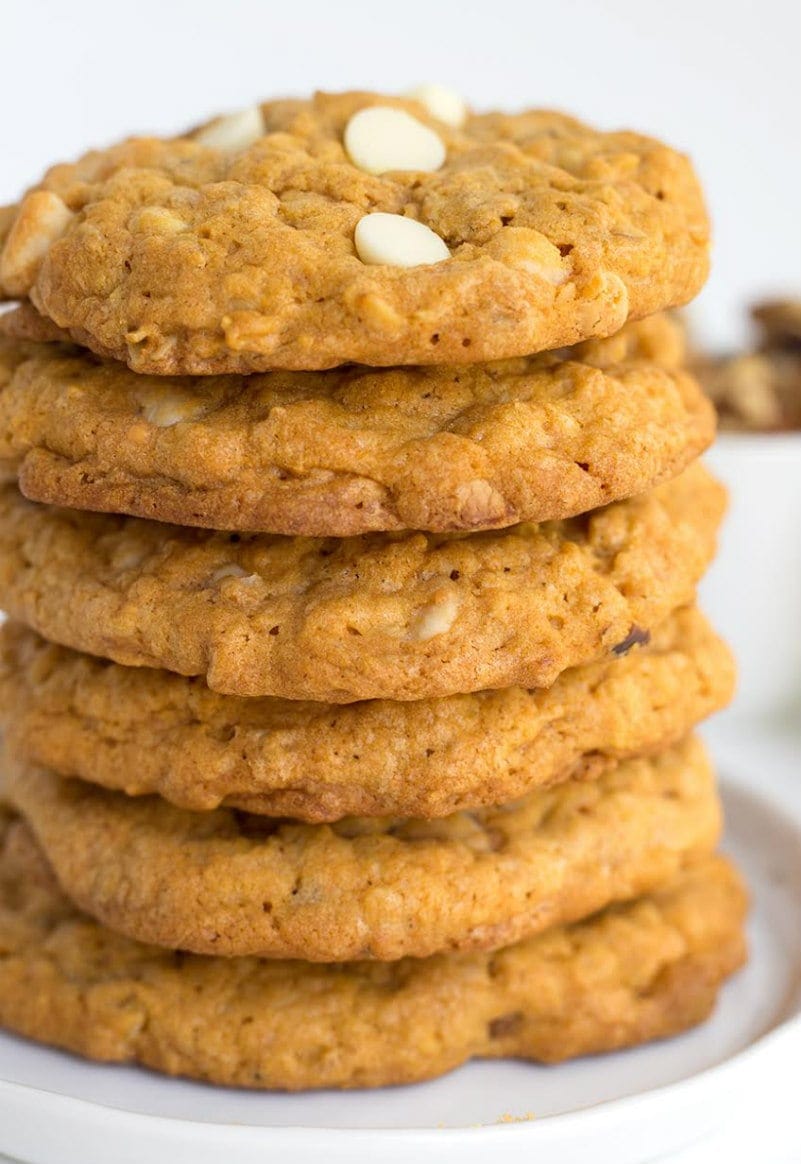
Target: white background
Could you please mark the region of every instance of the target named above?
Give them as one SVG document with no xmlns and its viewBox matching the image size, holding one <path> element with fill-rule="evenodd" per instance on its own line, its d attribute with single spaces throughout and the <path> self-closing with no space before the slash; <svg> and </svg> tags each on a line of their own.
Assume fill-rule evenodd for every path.
<svg viewBox="0 0 801 1164">
<path fill-rule="evenodd" d="M 716 345 L 736 341 L 742 333 L 745 303 L 761 294 L 801 288 L 801 3 L 797 0 L 548 0 L 413 0 L 361 3 L 351 0 L 96 0 L 0 0 L 2 43 L 0 98 L 4 108 L 0 200 L 10 201 L 49 164 L 130 132 L 178 130 L 214 112 L 251 103 L 257 97 L 304 93 L 313 88 L 372 87 L 396 92 L 424 79 L 453 85 L 479 108 L 541 104 L 565 108 L 603 126 L 643 129 L 691 152 L 705 180 L 716 228 L 715 270 L 694 314 L 703 337 Z"/>
</svg>

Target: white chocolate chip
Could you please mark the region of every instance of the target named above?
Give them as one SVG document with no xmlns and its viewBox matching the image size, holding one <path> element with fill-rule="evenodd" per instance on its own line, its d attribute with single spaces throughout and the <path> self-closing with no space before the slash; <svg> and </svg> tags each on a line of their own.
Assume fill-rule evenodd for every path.
<svg viewBox="0 0 801 1164">
<path fill-rule="evenodd" d="M 58 195 L 50 191 L 38 190 L 27 195 L 20 206 L 0 256 L 0 282 L 8 294 L 21 296 L 27 294 L 35 280 L 42 262 L 50 246 L 64 234 L 74 215 Z"/>
<path fill-rule="evenodd" d="M 404 267 L 438 263 L 451 257 L 445 242 L 427 226 L 411 218 L 382 212 L 374 212 L 363 217 L 356 226 L 354 240 L 358 256 L 365 264 L 383 264 Z"/>
<path fill-rule="evenodd" d="M 454 91 L 444 86 L 432 83 L 421 85 L 410 91 L 408 96 L 420 102 L 434 118 L 454 128 L 458 128 L 464 124 L 467 114 L 466 105 L 460 96 Z"/>
<path fill-rule="evenodd" d="M 244 608 L 248 608 L 261 591 L 262 580 L 258 574 L 249 573 L 236 563 L 227 563 L 215 570 L 208 579 L 207 585 L 217 587 L 220 595 L 225 600 L 234 602 Z"/>
<path fill-rule="evenodd" d="M 178 396 L 174 396 L 167 392 L 160 392 L 142 404 L 142 415 L 149 425 L 153 425 L 157 428 L 170 428 L 174 425 L 182 424 L 184 420 L 193 420 L 203 415 L 203 409 L 195 399 L 183 399 Z"/>
<path fill-rule="evenodd" d="M 143 544 L 125 539 L 115 550 L 112 559 L 113 568 L 122 571 L 135 570 L 142 566 L 148 554 L 148 548 Z"/>
<path fill-rule="evenodd" d="M 161 428 L 168 428 L 180 423 L 200 417 L 204 412 L 204 408 L 197 398 L 191 395 L 182 396 L 172 391 L 160 387 L 151 391 L 142 390 L 138 393 L 143 418 L 151 425 Z"/>
<path fill-rule="evenodd" d="M 413 623 L 410 628 L 409 637 L 412 641 L 426 641 L 450 630 L 455 620 L 459 607 L 459 600 L 454 590 L 443 590 L 435 594 L 433 600 L 418 611 Z"/>
<path fill-rule="evenodd" d="M 396 170 L 433 172 L 440 168 L 446 157 L 445 146 L 437 134 L 421 122 L 403 110 L 385 106 L 376 106 L 361 110 L 351 117 L 344 131 L 344 144 L 351 161 L 364 172 L 378 174 Z"/>
<path fill-rule="evenodd" d="M 228 578 L 242 579 L 252 577 L 248 572 L 236 563 L 227 563 L 214 571 L 209 578 L 209 583 L 216 584 Z"/>
<path fill-rule="evenodd" d="M 194 140 L 204 146 L 229 152 L 245 149 L 263 136 L 265 131 L 263 118 L 260 107 L 255 106 L 216 119 L 195 134 Z"/>
</svg>

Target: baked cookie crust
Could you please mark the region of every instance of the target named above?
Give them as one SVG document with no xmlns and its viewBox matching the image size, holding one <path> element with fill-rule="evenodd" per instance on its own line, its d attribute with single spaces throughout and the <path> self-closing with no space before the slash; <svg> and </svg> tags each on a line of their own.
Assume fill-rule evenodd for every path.
<svg viewBox="0 0 801 1164">
<path fill-rule="evenodd" d="M 678 325 L 664 316 L 628 326 L 615 338 L 533 358 L 472 366 L 375 370 L 351 368 L 321 373 L 273 373 L 250 377 L 162 378 L 142 376 L 74 348 L 0 343 L 0 469 L 18 472 L 22 492 L 31 499 L 79 509 L 121 513 L 204 528 L 339 537 L 386 530 L 470 530 L 565 518 L 641 492 L 679 473 L 708 446 L 714 436 L 715 411 L 695 381 L 673 361 L 681 347 Z"/>
<path fill-rule="evenodd" d="M 498 948 L 556 925 L 580 919 L 612 903 L 652 891 L 715 848 L 721 815 L 712 771 L 700 742 L 691 739 L 654 757 L 627 760 L 594 781 L 569 781 L 533 792 L 515 803 L 430 820 L 353 817 L 326 826 L 256 817 L 222 809 L 203 814 L 179 810 L 156 797 L 132 798 L 8 759 L 5 793 L 29 822 L 62 887 L 77 905 L 113 929 L 142 941 L 203 954 L 289 958 L 326 962 L 429 956 L 442 951 Z"/>
<path fill-rule="evenodd" d="M 0 818 L 0 1024 L 20 1034 L 104 1062 L 139 1063 L 160 1071 L 226 1085 L 263 1089 L 356 1088 L 433 1079 L 470 1058 L 523 1058 L 551 1062 L 619 1048 L 674 1034 L 705 1019 L 713 1007 L 720 983 L 744 961 L 745 890 L 734 868 L 720 857 L 703 861 L 648 898 L 611 908 L 582 923 L 556 929 L 494 953 L 453 954 L 389 964 L 357 963 L 341 966 L 202 957 L 166 951 L 124 939 L 77 911 L 59 890 L 25 824 L 7 814 Z"/>
<path fill-rule="evenodd" d="M 680 606 L 688 603 L 714 552 L 716 531 L 725 505 L 725 492 L 697 462 L 678 478 L 646 494 L 567 521 L 463 535 L 379 534 L 342 540 L 211 533 L 132 518 L 90 514 L 32 504 L 10 486 L 0 489 L 0 601 L 6 611 L 50 640 L 120 662 L 204 676 L 212 689 L 232 695 L 266 695 L 339 703 L 378 698 L 406 700 L 513 686 L 548 686 L 565 669 L 623 652 Z"/>
<path fill-rule="evenodd" d="M 7 748 L 29 762 L 133 795 L 158 794 L 181 808 L 203 812 L 222 806 L 316 822 L 334 821 L 346 815 L 440 817 L 456 811 L 512 801 L 537 788 L 571 778 L 594 779 L 621 759 L 662 749 L 684 737 L 696 723 L 729 702 L 734 685 L 734 666 L 730 652 L 695 608 L 684 608 L 655 630 L 649 643 L 622 656 L 564 672 L 549 689 L 516 688 L 413 702 L 369 701 L 344 706 L 218 695 L 200 681 L 161 671 L 124 667 L 48 643 L 20 624 L 8 623 L 0 631 L 0 719 Z"/>
<path fill-rule="evenodd" d="M 374 365 L 466 363 L 531 354 L 617 331 L 625 322 L 688 301 L 700 290 L 708 271 L 709 225 L 697 179 L 687 159 L 655 140 L 631 132 L 603 133 L 551 110 L 470 115 L 460 129 L 435 121 L 418 101 L 357 92 L 266 102 L 258 108 L 263 134 L 235 149 L 203 144 L 206 126 L 175 139 L 135 138 L 51 169 L 15 208 L 2 211 L 8 229 L 0 256 L 0 289 L 10 298 L 29 297 L 38 310 L 95 352 L 125 361 L 137 372 L 162 374 L 264 371 L 273 368 L 316 369 L 352 362 Z M 378 104 L 404 110 L 439 135 L 447 154 L 437 171 L 398 170 L 374 176 L 353 165 L 342 142 L 347 124 L 356 112 Z M 353 235 L 360 220 L 375 211 L 410 218 L 429 227 L 446 245 L 451 257 L 421 266 L 368 265 L 358 255 Z"/>
</svg>

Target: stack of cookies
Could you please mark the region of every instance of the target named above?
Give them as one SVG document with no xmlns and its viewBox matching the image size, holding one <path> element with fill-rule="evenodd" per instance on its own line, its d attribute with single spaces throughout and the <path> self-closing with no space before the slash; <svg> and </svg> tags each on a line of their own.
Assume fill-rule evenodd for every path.
<svg viewBox="0 0 801 1164">
<path fill-rule="evenodd" d="M 0 602 L 11 618 L 2 631 L 0 675 L 5 762 L 0 829 L 0 1022 L 13 1031 L 90 1056 L 251 1088 L 365 1087 L 432 1077 L 476 1055 L 554 1061 L 667 1036 L 706 1017 L 722 981 L 743 961 L 744 892 L 733 867 L 715 853 L 721 820 L 714 776 L 692 728 L 731 697 L 731 657 L 692 601 L 713 553 L 724 493 L 696 459 L 713 438 L 714 412 L 683 365 L 682 333 L 665 311 L 695 295 L 707 274 L 708 226 L 698 185 L 686 158 L 636 133 L 601 133 L 554 112 L 469 115 L 455 95 L 429 85 L 409 100 L 359 93 L 270 102 L 167 140 L 140 137 L 56 168 L 0 218 L 2 291 L 21 302 L 3 315 L 0 360 Z"/>
</svg>

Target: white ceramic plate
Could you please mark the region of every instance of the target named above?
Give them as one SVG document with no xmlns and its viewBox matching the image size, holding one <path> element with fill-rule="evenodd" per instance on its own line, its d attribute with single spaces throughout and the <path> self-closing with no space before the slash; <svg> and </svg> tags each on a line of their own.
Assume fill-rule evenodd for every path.
<svg viewBox="0 0 801 1164">
<path fill-rule="evenodd" d="M 573 1164 L 595 1158 L 602 1143 L 605 1158 L 626 1164 L 662 1157 L 715 1129 L 756 1081 L 786 1054 L 790 1040 L 801 1053 L 801 805 L 793 801 L 791 777 L 798 775 L 798 741 L 772 748 L 733 746 L 722 749 L 729 828 L 727 846 L 747 873 L 755 898 L 751 927 L 752 957 L 748 968 L 726 987 L 715 1017 L 701 1029 L 659 1045 L 550 1068 L 514 1063 L 474 1063 L 434 1083 L 369 1093 L 321 1093 L 299 1096 L 268 1095 L 224 1090 L 164 1078 L 136 1069 L 92 1065 L 8 1036 L 0 1036 L 0 1150 L 31 1164 L 201 1164 L 310 1161 L 420 1164 L 445 1158 L 484 1163 L 502 1152 L 508 1164 L 536 1159 L 552 1164 Z"/>
</svg>

